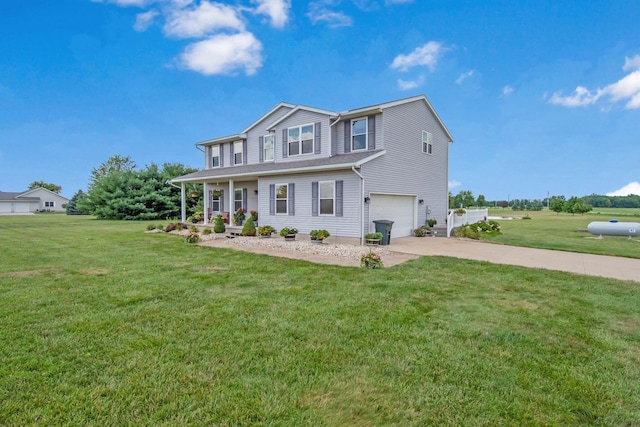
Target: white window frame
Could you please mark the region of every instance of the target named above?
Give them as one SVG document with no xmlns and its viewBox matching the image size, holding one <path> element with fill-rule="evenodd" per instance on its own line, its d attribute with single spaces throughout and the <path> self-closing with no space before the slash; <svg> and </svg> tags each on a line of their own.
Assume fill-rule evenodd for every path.
<svg viewBox="0 0 640 427">
<path fill-rule="evenodd" d="M 314 154 L 315 134 L 315 124 L 313 123 L 296 126 L 287 128 L 287 144 L 288 155 L 292 157 L 304 155 Z M 310 137 L 311 144 L 310 151 L 306 152 L 303 151 L 304 145 L 304 141 L 309 141 L 309 139 L 303 140 L 303 128 L 307 127 L 311 127 L 311 139 Z M 298 132 L 298 139 L 293 142 L 290 131 L 297 128 Z M 298 147 L 298 154 L 292 154 L 291 145 L 296 143 Z"/>
<path fill-rule="evenodd" d="M 216 196 L 217 195 L 212 194 L 211 199 L 211 208 L 212 212 L 220 212 L 220 203 L 221 197 L 220 195 Z M 213 206 L 216 206 L 217 204 L 217 209 Z"/>
<path fill-rule="evenodd" d="M 270 134 L 263 137 L 263 161 L 267 162 L 274 161 L 275 155 L 275 134 Z M 266 154 L 270 152 L 270 157 Z M 268 143 L 270 143 L 270 147 L 268 147 Z"/>
<path fill-rule="evenodd" d="M 212 146 L 211 147 L 211 167 L 214 168 L 219 168 L 220 166 L 220 145 L 214 145 Z M 217 161 L 217 166 L 216 163 L 216 159 Z"/>
<path fill-rule="evenodd" d="M 350 124 L 351 128 L 351 151 L 360 151 L 367 150 L 368 146 L 368 117 L 362 117 L 360 118 L 356 118 L 351 120 Z M 359 121 L 364 121 L 365 125 L 365 129 L 364 133 L 360 133 L 356 134 L 353 131 L 354 123 Z M 364 135 L 364 148 L 355 148 L 354 140 L 356 136 L 360 136 Z"/>
<path fill-rule="evenodd" d="M 51 201 L 45 201 L 44 203 L 44 207 L 55 207 L 55 202 Z"/>
<path fill-rule="evenodd" d="M 433 134 L 429 132 L 423 130 L 422 133 L 422 152 L 426 154 L 431 155 L 433 154 Z"/>
<path fill-rule="evenodd" d="M 318 181 L 318 216 L 335 216 L 336 200 L 336 180 L 330 181 Z M 332 213 L 322 213 L 322 200 L 332 200 Z M 327 185 L 327 184 L 331 185 L 332 189 L 332 198 L 322 197 L 322 189 L 323 185 Z"/>
<path fill-rule="evenodd" d="M 243 203 L 243 190 L 244 189 L 240 188 L 238 189 L 234 189 L 234 208 L 233 212 L 237 212 L 236 211 L 241 208 L 244 208 Z"/>
<path fill-rule="evenodd" d="M 243 155 L 244 157 L 243 148 L 243 141 L 236 141 L 232 144 L 234 144 L 234 157 L 233 159 L 234 165 L 242 165 L 243 163 Z M 238 159 L 238 154 L 239 156 L 239 162 Z"/>
<path fill-rule="evenodd" d="M 275 184 L 275 215 L 288 215 L 289 197 L 289 183 L 281 183 L 279 184 Z M 278 198 L 280 187 L 285 187 L 285 192 L 286 198 Z M 284 201 L 284 212 L 279 212 L 278 205 L 279 200 L 280 202 Z"/>
</svg>

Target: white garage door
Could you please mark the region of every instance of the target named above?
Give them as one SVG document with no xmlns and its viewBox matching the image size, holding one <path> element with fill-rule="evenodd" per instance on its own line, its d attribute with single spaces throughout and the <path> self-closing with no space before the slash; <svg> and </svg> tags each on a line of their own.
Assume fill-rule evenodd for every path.
<svg viewBox="0 0 640 427">
<path fill-rule="evenodd" d="M 0 213 L 10 213 L 11 211 L 12 203 L 10 202 L 3 202 L 1 203 L 0 204 Z"/>
<path fill-rule="evenodd" d="M 371 196 L 369 212 L 370 212 L 370 221 L 379 220 L 389 220 L 394 221 L 391 234 L 391 238 L 410 236 L 414 227 L 415 221 L 415 196 L 384 195 L 372 194 Z"/>
</svg>

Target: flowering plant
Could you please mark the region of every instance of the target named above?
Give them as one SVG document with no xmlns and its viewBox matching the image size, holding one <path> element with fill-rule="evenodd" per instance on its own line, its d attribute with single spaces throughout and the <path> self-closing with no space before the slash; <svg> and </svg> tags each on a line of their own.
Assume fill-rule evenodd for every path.
<svg viewBox="0 0 640 427">
<path fill-rule="evenodd" d="M 236 222 L 241 221 L 245 219 L 245 209 L 241 208 L 239 208 L 234 214 L 234 222 Z"/>
<path fill-rule="evenodd" d="M 362 255 L 360 259 L 360 266 L 369 269 L 384 268 L 381 255 L 375 252 L 371 251 L 370 252 Z"/>
<path fill-rule="evenodd" d="M 250 212 L 250 216 L 253 221 L 258 221 L 258 212 L 254 210 L 251 210 Z"/>
<path fill-rule="evenodd" d="M 200 241 L 200 237 L 198 233 L 196 232 L 190 232 L 185 238 L 185 242 L 188 243 L 197 243 Z"/>
<path fill-rule="evenodd" d="M 269 236 L 276 231 L 272 226 L 268 225 L 263 225 L 258 227 L 258 234 L 262 236 Z"/>
<path fill-rule="evenodd" d="M 280 236 L 294 235 L 298 233 L 298 229 L 297 229 L 293 227 L 283 227 L 280 231 Z"/>
</svg>

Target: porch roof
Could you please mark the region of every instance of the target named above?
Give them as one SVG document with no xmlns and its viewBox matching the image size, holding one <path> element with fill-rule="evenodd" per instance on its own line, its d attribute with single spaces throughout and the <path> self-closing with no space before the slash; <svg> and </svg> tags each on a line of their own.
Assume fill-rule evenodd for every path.
<svg viewBox="0 0 640 427">
<path fill-rule="evenodd" d="M 330 157 L 316 158 L 307 160 L 275 163 L 273 162 L 218 168 L 206 169 L 176 178 L 170 181 L 175 183 L 184 182 L 202 182 L 212 179 L 218 179 L 257 178 L 261 176 L 284 175 L 288 174 L 301 173 L 346 169 L 353 167 L 357 167 L 378 157 L 386 153 L 386 150 L 375 150 L 338 155 Z"/>
</svg>

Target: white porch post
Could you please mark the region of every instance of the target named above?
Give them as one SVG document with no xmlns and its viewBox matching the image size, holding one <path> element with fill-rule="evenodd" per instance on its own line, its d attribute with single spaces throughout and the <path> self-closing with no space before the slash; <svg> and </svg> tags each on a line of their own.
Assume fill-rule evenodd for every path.
<svg viewBox="0 0 640 427">
<path fill-rule="evenodd" d="M 204 224 L 208 224 L 209 222 L 209 211 L 210 205 L 209 190 L 209 186 L 207 182 L 204 182 L 203 186 L 204 200 Z"/>
<path fill-rule="evenodd" d="M 234 181 L 231 179 L 229 179 L 229 196 L 228 194 L 229 200 L 229 221 L 230 225 L 232 223 L 233 215 L 235 211 L 235 204 L 234 185 Z"/>
<path fill-rule="evenodd" d="M 183 181 L 181 184 L 181 222 L 184 223 L 186 222 L 186 197 L 185 184 Z"/>
</svg>

